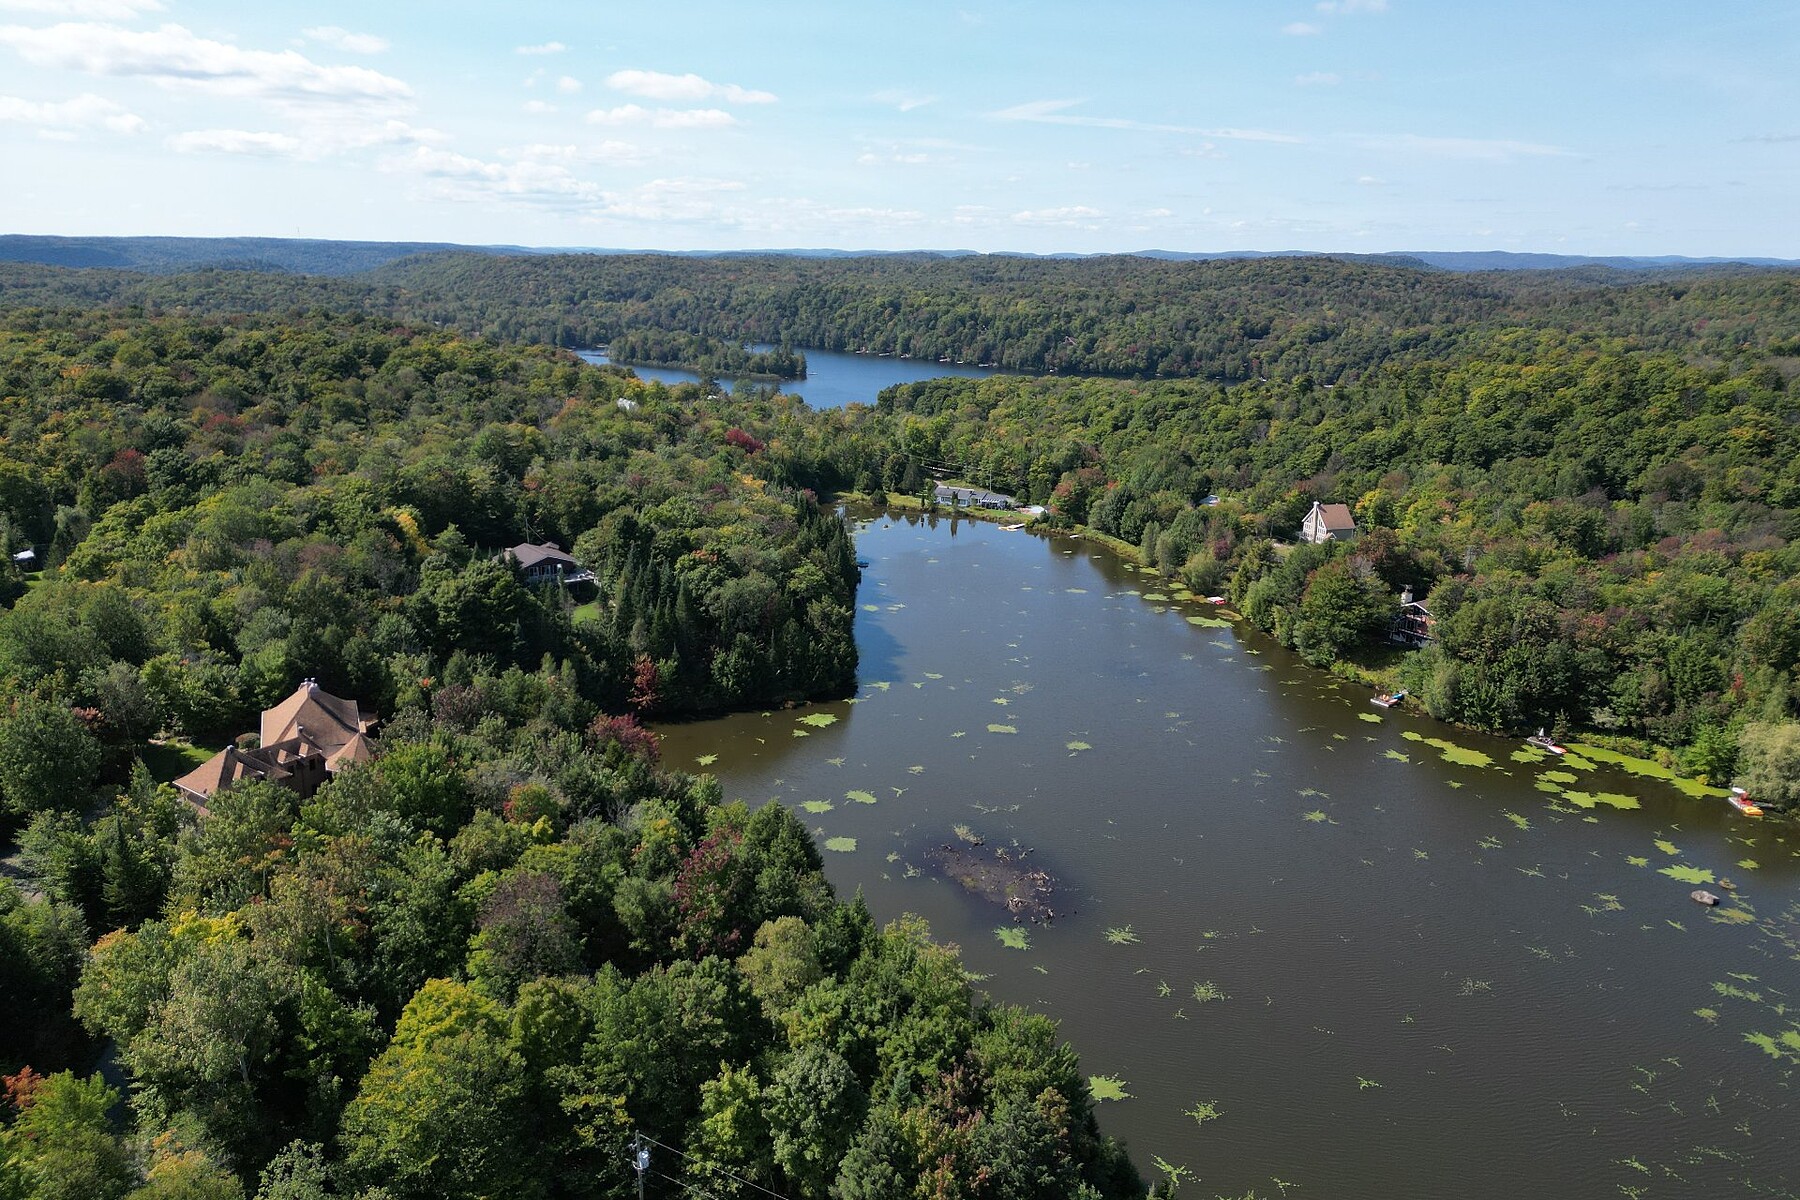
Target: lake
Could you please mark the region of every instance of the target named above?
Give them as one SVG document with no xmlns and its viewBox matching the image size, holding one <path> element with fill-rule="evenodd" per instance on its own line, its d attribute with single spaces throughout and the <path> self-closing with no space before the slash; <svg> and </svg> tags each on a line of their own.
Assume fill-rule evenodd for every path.
<svg viewBox="0 0 1800 1200">
<path fill-rule="evenodd" d="M 814 409 L 839 408 L 851 403 L 873 404 L 880 390 L 892 385 L 944 377 L 983 378 L 999 373 L 992 369 L 954 364 L 807 349 L 808 378 L 801 380 L 780 382 L 779 389 L 803 397 Z M 630 366 L 640 378 L 670 385 L 698 382 L 699 376 L 693 372 L 658 367 Z M 602 366 L 610 361 L 603 351 L 577 351 L 581 359 Z M 729 380 L 720 381 L 728 390 L 735 385 Z"/>
<path fill-rule="evenodd" d="M 988 522 L 888 515 L 861 523 L 860 684 L 855 700 L 664 728 L 665 762 L 718 774 L 730 796 L 791 805 L 819 837 L 832 881 L 846 897 L 860 886 L 879 921 L 917 912 L 962 953 L 987 994 L 1055 1016 L 1091 1075 L 1110 1076 L 1129 1097 L 1098 1105 L 1103 1128 L 1123 1138 L 1150 1180 L 1181 1169 L 1186 1195 L 1314 1198 L 1789 1195 L 1800 1188 L 1800 1137 L 1793 1136 L 1800 858 L 1797 831 L 1584 759 L 1550 759 L 1511 741 L 1453 731 L 1415 712 L 1372 708 L 1367 691 L 1342 684 L 1084 540 L 1001 530 Z M 1059 880 L 1053 923 L 1023 926 L 939 875 L 926 853 L 947 843 L 1021 858 Z M 1718 910 L 1699 907 L 1688 892 L 1721 876 L 1738 884 Z"/>
</svg>

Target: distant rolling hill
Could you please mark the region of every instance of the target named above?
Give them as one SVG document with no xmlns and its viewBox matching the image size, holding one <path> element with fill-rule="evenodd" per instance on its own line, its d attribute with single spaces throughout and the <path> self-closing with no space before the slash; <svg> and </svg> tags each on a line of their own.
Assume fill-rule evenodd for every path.
<svg viewBox="0 0 1800 1200">
<path fill-rule="evenodd" d="M 272 238 L 80 237 L 0 234 L 0 261 L 78 268 L 103 268 L 161 274 L 209 268 L 329 276 L 355 275 L 374 270 L 400 259 L 439 252 L 524 256 L 546 254 L 665 254 L 688 258 L 787 257 L 824 259 L 904 256 L 898 252 L 819 249 L 666 252 L 587 247 L 533 248 L 514 246 L 475 246 L 436 242 L 378 242 Z M 1427 267 L 1454 272 L 1570 270 L 1599 267 L 1631 272 L 1705 268 L 1732 265 L 1764 267 L 1800 267 L 1800 261 L 1764 257 L 1716 258 L 1570 255 L 1492 251 L 1406 251 L 1376 254 L 1317 251 L 1238 251 L 1200 252 L 1151 249 L 1124 255 L 1167 261 L 1201 261 L 1301 257 L 1325 257 Z M 969 250 L 919 250 L 904 255 L 946 259 L 977 256 Z M 1004 254 L 995 257 L 1062 259 L 1108 257 L 1078 254 Z"/>
</svg>

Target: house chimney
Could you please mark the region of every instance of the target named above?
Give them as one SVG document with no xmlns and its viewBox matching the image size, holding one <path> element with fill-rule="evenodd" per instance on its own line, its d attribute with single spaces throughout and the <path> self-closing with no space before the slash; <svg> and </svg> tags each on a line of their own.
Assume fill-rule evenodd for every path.
<svg viewBox="0 0 1800 1200">
<path fill-rule="evenodd" d="M 1403 606 L 1414 602 L 1414 594 L 1411 586 L 1409 584 L 1403 588 L 1400 598 L 1400 602 Z"/>
</svg>

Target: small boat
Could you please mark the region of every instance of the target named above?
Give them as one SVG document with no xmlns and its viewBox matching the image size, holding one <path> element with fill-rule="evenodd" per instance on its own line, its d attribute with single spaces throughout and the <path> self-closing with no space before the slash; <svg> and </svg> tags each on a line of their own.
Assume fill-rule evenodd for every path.
<svg viewBox="0 0 1800 1200">
<path fill-rule="evenodd" d="M 1527 738 L 1526 743 L 1533 747 L 1562 757 L 1568 753 L 1567 748 L 1557 743 L 1547 735 L 1541 727 L 1537 734 Z"/>
<path fill-rule="evenodd" d="M 1205 598 L 1208 603 L 1217 606 L 1224 606 L 1227 602 L 1227 597 L 1216 595 L 1214 596 L 1209 596 Z"/>
<path fill-rule="evenodd" d="M 1721 904 L 1721 897 L 1703 889 L 1697 889 L 1690 894 L 1691 899 L 1700 904 L 1711 907 Z"/>
<path fill-rule="evenodd" d="M 1739 812 L 1748 816 L 1759 817 L 1764 815 L 1764 811 L 1747 793 L 1742 787 L 1732 787 L 1727 798 L 1729 803 Z"/>
<path fill-rule="evenodd" d="M 1407 697 L 1408 693 L 1405 688 L 1391 693 L 1385 693 L 1372 698 L 1372 703 L 1383 708 L 1392 708 L 1398 704 Z"/>
<path fill-rule="evenodd" d="M 1018 523 L 1004 524 L 998 527 L 1003 531 L 1016 531 L 1021 530 L 1025 527 L 1023 522 Z"/>
</svg>

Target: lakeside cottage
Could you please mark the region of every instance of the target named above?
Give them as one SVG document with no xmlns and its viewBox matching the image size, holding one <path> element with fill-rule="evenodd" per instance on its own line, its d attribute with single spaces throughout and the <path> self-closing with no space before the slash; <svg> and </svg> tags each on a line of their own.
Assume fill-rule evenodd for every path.
<svg viewBox="0 0 1800 1200">
<path fill-rule="evenodd" d="M 1409 585 L 1400 593 L 1400 603 L 1391 623 L 1388 638 L 1391 643 L 1417 649 L 1435 641 L 1435 619 L 1423 601 L 1415 599 L 1412 589 Z"/>
<path fill-rule="evenodd" d="M 1301 528 L 1301 540 L 1309 543 L 1320 544 L 1334 540 L 1343 541 L 1353 539 L 1358 531 L 1348 506 L 1341 504 L 1323 504 L 1315 502 L 1303 521 Z"/>
<path fill-rule="evenodd" d="M 934 498 L 938 503 L 956 506 L 1000 510 L 1010 510 L 1017 506 L 1016 498 L 1007 495 L 976 488 L 950 486 L 939 484 L 934 490 Z"/>
<path fill-rule="evenodd" d="M 204 816 L 212 796 L 239 782 L 260 780 L 282 784 L 305 798 L 313 795 L 321 784 L 343 767 L 373 758 L 372 731 L 378 719 L 356 702 L 325 693 L 312 678 L 306 680 L 286 699 L 261 714 L 258 749 L 243 749 L 230 745 L 190 773 L 174 780 L 174 787 Z"/>
</svg>

